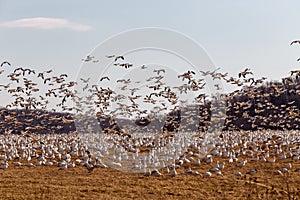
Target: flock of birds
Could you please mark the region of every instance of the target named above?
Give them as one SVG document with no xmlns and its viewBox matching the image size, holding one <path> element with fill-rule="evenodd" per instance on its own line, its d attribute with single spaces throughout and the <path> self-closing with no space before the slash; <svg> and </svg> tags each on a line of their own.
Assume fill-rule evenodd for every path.
<svg viewBox="0 0 300 200">
<path fill-rule="evenodd" d="M 222 176 L 230 174 L 241 176 L 247 174 L 254 175 L 262 169 L 256 168 L 251 168 L 252 163 L 273 163 L 280 162 L 282 166 L 272 172 L 275 175 L 282 175 L 285 173 L 293 173 L 300 172 L 299 164 L 300 154 L 300 141 L 299 132 L 295 131 L 262 131 L 252 132 L 248 132 L 222 132 L 220 137 L 215 138 L 215 144 L 205 156 L 201 153 L 201 146 L 204 142 L 200 140 L 192 143 L 181 140 L 181 143 L 173 143 L 174 149 L 169 148 L 163 150 L 159 150 L 163 142 L 159 141 L 157 145 L 149 152 L 152 156 L 139 156 L 139 154 L 143 155 L 144 151 L 126 151 L 121 147 L 119 143 L 109 144 L 102 144 L 102 148 L 98 148 L 100 156 L 95 157 L 96 153 L 91 152 L 76 132 L 69 134 L 40 134 L 20 135 L 14 134 L 9 136 L 5 135 L 0 135 L 0 169 L 6 169 L 10 167 L 37 167 L 41 166 L 56 167 L 61 170 L 82 166 L 86 168 L 90 174 L 94 168 L 102 168 L 111 167 L 122 170 L 122 168 L 129 166 L 146 175 L 160 176 L 165 175 L 175 176 L 179 174 L 186 174 L 197 175 L 205 177 L 216 176 Z M 135 141 L 142 146 L 146 144 L 153 145 L 149 138 Z M 170 154 L 175 153 L 172 162 L 162 155 Z M 176 149 L 180 145 L 186 147 L 180 150 L 176 153 Z M 244 173 L 241 172 L 243 168 L 248 168 Z M 105 163 L 108 158 L 110 163 Z M 226 170 L 227 166 L 231 170 Z M 129 162 L 134 165 L 128 165 Z M 161 162 L 162 164 L 155 164 Z"/>
<path fill-rule="evenodd" d="M 159 68 L 152 69 L 153 75 L 144 81 L 149 94 L 144 94 L 141 88 L 133 86 L 143 80 L 120 79 L 115 81 L 118 85 L 118 90 L 125 93 L 118 93 L 105 85 L 114 81 L 108 76 L 104 76 L 99 79 L 99 84 L 91 84 L 89 79 L 79 78 L 80 83 L 67 80 L 68 74 L 53 75 L 52 69 L 40 72 L 27 68 L 20 67 L 14 68 L 7 60 L 1 63 L 0 77 L 6 73 L 7 83 L 0 85 L 0 92 L 6 92 L 13 101 L 1 110 L 0 126 L 6 127 L 0 137 L 0 169 L 8 169 L 11 165 L 19 167 L 56 166 L 62 170 L 79 166 L 85 166 L 90 173 L 95 167 L 112 167 L 122 170 L 140 172 L 150 175 L 159 176 L 165 174 L 175 176 L 179 173 L 199 175 L 208 177 L 214 174 L 224 176 L 223 171 L 229 165 L 237 167 L 231 172 L 237 176 L 243 176 L 239 169 L 254 162 L 274 163 L 280 160 L 288 161 L 287 165 L 274 171 L 275 175 L 300 170 L 292 165 L 300 159 L 300 143 L 299 130 L 289 130 L 275 131 L 265 130 L 249 131 L 237 130 L 234 125 L 235 130 L 222 131 L 222 126 L 217 130 L 201 132 L 187 128 L 196 121 L 190 119 L 189 115 L 184 116 L 185 132 L 172 132 L 160 129 L 154 134 L 146 126 L 141 133 L 139 128 L 155 118 L 153 112 L 165 112 L 189 105 L 186 100 L 182 100 L 181 95 L 192 93 L 196 94 L 191 103 L 205 106 L 209 102 L 220 102 L 220 99 L 226 102 L 224 113 L 220 112 L 220 107 L 203 107 L 202 114 L 199 120 L 204 121 L 206 126 L 212 125 L 207 116 L 214 111 L 218 112 L 218 116 L 209 118 L 215 123 L 222 121 L 229 110 L 252 122 L 251 129 L 258 128 L 248 109 L 253 105 L 252 101 L 241 102 L 228 100 L 247 94 L 248 99 L 259 97 L 262 101 L 256 103 L 255 113 L 263 123 L 286 128 L 281 124 L 299 123 L 300 113 L 296 102 L 292 100 L 279 108 L 268 100 L 269 94 L 255 90 L 265 83 L 266 78 L 255 79 L 250 69 L 246 68 L 235 77 L 231 77 L 226 73 L 219 72 L 219 68 L 212 71 L 186 71 L 176 77 L 183 84 L 174 86 L 168 85 L 164 80 L 164 76 L 168 73 L 167 69 Z M 97 119 L 101 116 L 118 116 L 140 119 L 138 126 L 124 126 L 116 131 L 116 121 L 109 121 L 108 130 L 105 135 L 97 132 L 98 123 L 89 118 L 92 114 Z M 222 93 L 222 85 L 217 81 L 223 81 L 238 87 L 233 93 L 209 96 L 203 91 L 207 83 L 206 77 L 215 81 L 214 88 L 218 92 Z M 127 70 L 135 66 L 131 63 L 125 61 L 125 56 L 109 55 L 106 59 L 112 59 L 113 67 L 120 67 Z M 290 92 L 300 95 L 300 85 L 293 89 L 284 89 L 273 83 L 273 95 L 279 95 Z M 283 78 L 282 82 L 287 85 L 293 84 L 294 80 L 299 81 L 300 70 L 292 70 L 289 77 Z M 281 118 L 276 122 L 259 114 L 272 109 L 281 109 L 280 113 L 276 113 L 269 118 Z M 77 129 L 64 134 L 57 134 L 57 130 L 64 130 L 75 124 Z M 20 110 L 26 116 L 27 111 L 35 111 L 21 121 L 16 110 Z M 96 64 L 100 61 L 89 55 L 82 61 Z M 208 171 L 197 171 L 201 165 L 212 166 Z M 241 117 L 225 119 L 223 125 L 227 125 Z M 255 174 L 260 169 L 249 169 L 246 174 Z M 148 104 L 154 107 L 150 110 L 144 109 L 143 104 Z M 49 131 L 47 134 L 37 134 L 41 130 Z M 18 132 L 13 132 L 10 127 L 18 127 Z M 48 109 L 49 113 L 38 113 L 38 111 Z M 146 70 L 148 66 L 139 66 L 141 71 Z M 111 109 L 112 104 L 117 105 L 115 109 Z M 86 91 L 88 95 L 81 94 Z M 173 120 L 166 122 L 172 124 Z M 290 44 L 300 43 L 295 41 Z M 53 128 L 49 129 L 49 123 Z M 78 85 L 84 86 L 79 89 Z"/>
</svg>

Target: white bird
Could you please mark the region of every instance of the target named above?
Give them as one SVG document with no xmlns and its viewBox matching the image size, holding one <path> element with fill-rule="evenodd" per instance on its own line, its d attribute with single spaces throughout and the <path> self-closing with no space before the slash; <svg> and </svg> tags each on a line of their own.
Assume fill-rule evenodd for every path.
<svg viewBox="0 0 300 200">
<path fill-rule="evenodd" d="M 31 167 L 37 167 L 32 163 L 27 163 L 26 166 Z"/>
<path fill-rule="evenodd" d="M 152 176 L 162 176 L 162 174 L 156 169 L 154 169 L 151 173 Z"/>
<path fill-rule="evenodd" d="M 66 164 L 62 165 L 58 168 L 61 170 L 64 170 L 68 168 L 68 165 Z"/>
<path fill-rule="evenodd" d="M 75 163 L 69 163 L 68 166 L 68 168 L 74 168 L 76 166 Z"/>
<path fill-rule="evenodd" d="M 300 159 L 300 155 L 294 155 L 293 158 L 293 160 L 299 160 Z"/>
<path fill-rule="evenodd" d="M 115 167 L 120 167 L 121 169 L 122 165 L 123 164 L 115 162 L 111 162 L 111 165 Z"/>
<path fill-rule="evenodd" d="M 279 175 L 283 175 L 282 171 L 280 170 L 276 170 L 274 173 L 274 174 Z"/>
<path fill-rule="evenodd" d="M 0 165 L 0 169 L 7 169 L 9 166 L 8 162 L 6 161 L 4 164 Z"/>
<path fill-rule="evenodd" d="M 292 164 L 290 163 L 288 163 L 288 164 L 285 168 L 289 170 L 292 168 Z"/>
<path fill-rule="evenodd" d="M 185 162 L 181 159 L 177 161 L 179 162 L 175 163 L 178 165 L 181 165 Z"/>
<path fill-rule="evenodd" d="M 242 176 L 242 173 L 240 172 L 233 172 L 233 174 L 238 176 Z"/>
<path fill-rule="evenodd" d="M 41 166 L 43 163 L 43 161 L 39 161 L 34 164 L 36 166 Z"/>
<path fill-rule="evenodd" d="M 216 171 L 216 175 L 220 175 L 223 176 L 222 172 L 220 171 Z"/>
<path fill-rule="evenodd" d="M 225 168 L 225 162 L 223 162 L 220 166 L 219 164 L 219 169 L 222 170 Z"/>
<path fill-rule="evenodd" d="M 30 155 L 27 157 L 27 161 L 30 161 L 31 160 L 31 156 Z"/>
<path fill-rule="evenodd" d="M 266 156 L 262 156 L 260 160 L 260 161 L 265 162 L 268 160 L 264 157 Z"/>
<path fill-rule="evenodd" d="M 22 163 L 20 162 L 14 162 L 12 163 L 16 166 L 22 166 Z"/>
<path fill-rule="evenodd" d="M 177 170 L 176 172 L 175 166 L 174 166 L 170 173 L 170 175 L 174 177 L 175 176 L 177 175 Z"/>
<path fill-rule="evenodd" d="M 245 173 L 248 174 L 252 175 L 256 173 L 258 171 L 256 169 L 253 169 L 249 170 Z"/>
<path fill-rule="evenodd" d="M 52 166 L 53 165 L 53 161 L 52 163 L 51 161 L 44 164 L 46 166 Z"/>
<path fill-rule="evenodd" d="M 166 174 L 170 173 L 170 170 L 168 166 L 165 168 L 165 173 L 168 173 Z"/>
<path fill-rule="evenodd" d="M 212 173 L 210 172 L 206 172 L 205 171 L 204 176 L 208 177 L 212 176 Z"/>
<path fill-rule="evenodd" d="M 245 166 L 245 165 L 247 162 L 247 160 L 245 160 L 241 161 L 241 162 L 236 164 L 236 166 L 241 167 L 241 166 Z"/>
<path fill-rule="evenodd" d="M 191 169 L 190 167 L 189 169 L 185 170 L 184 174 L 194 174 L 194 173 Z"/>
<path fill-rule="evenodd" d="M 193 171 L 193 174 L 195 175 L 199 175 L 201 174 L 197 171 Z"/>
<path fill-rule="evenodd" d="M 213 161 L 212 155 L 207 155 L 204 159 L 205 162 L 208 163 L 212 163 Z"/>
<path fill-rule="evenodd" d="M 288 173 L 290 171 L 286 168 L 282 168 L 280 171 L 283 173 Z"/>
<path fill-rule="evenodd" d="M 219 168 L 219 162 L 217 160 L 217 165 L 216 165 L 209 170 L 209 171 L 213 172 L 221 170 Z"/>
<path fill-rule="evenodd" d="M 103 163 L 96 163 L 95 167 L 108 168 L 108 166 Z"/>
<path fill-rule="evenodd" d="M 286 157 L 286 153 L 283 154 L 278 156 L 278 159 L 281 160 L 288 158 Z"/>
</svg>

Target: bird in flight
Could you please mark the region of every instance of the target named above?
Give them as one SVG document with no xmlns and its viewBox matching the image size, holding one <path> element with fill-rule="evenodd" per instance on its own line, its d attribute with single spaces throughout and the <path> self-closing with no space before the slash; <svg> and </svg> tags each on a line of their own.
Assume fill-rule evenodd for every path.
<svg viewBox="0 0 300 200">
<path fill-rule="evenodd" d="M 146 69 L 147 68 L 144 64 L 143 66 L 142 64 L 141 69 Z"/>
<path fill-rule="evenodd" d="M 82 61 L 87 62 L 91 61 L 91 60 L 96 57 L 89 55 L 87 55 L 87 57 L 83 59 L 82 60 Z"/>
<path fill-rule="evenodd" d="M 110 80 L 109 77 L 105 76 L 106 77 L 103 77 L 99 80 L 101 81 L 106 80 L 104 79 Z"/>
<path fill-rule="evenodd" d="M 161 72 L 165 73 L 165 69 L 154 69 L 153 72 L 155 72 L 159 75 Z"/>
<path fill-rule="evenodd" d="M 81 81 L 85 83 L 88 83 L 90 79 L 91 78 L 86 79 L 80 78 Z"/>
<path fill-rule="evenodd" d="M 291 72 L 291 76 L 293 76 L 293 74 L 299 74 L 300 76 L 300 70 L 291 70 L 293 71 L 289 71 Z"/>
<path fill-rule="evenodd" d="M 244 71 L 239 73 L 238 76 L 239 78 L 244 77 L 242 78 L 246 78 L 246 75 L 250 74 L 254 75 L 253 74 L 250 70 L 249 68 L 246 68 Z"/>
<path fill-rule="evenodd" d="M 300 44 L 300 40 L 294 40 L 296 41 L 292 41 L 290 44 L 290 45 L 297 44 L 297 43 Z"/>
<path fill-rule="evenodd" d="M 12 65 L 7 61 L 5 61 L 1 63 L 1 67 L 2 67 L 6 64 L 10 66 Z"/>
<path fill-rule="evenodd" d="M 112 58 L 116 56 L 114 55 L 108 55 L 105 57 L 110 58 Z"/>
<path fill-rule="evenodd" d="M 124 60 L 124 57 L 120 55 L 120 56 L 115 57 L 115 61 L 114 59 L 115 63 L 118 59 L 120 59 Z"/>
</svg>

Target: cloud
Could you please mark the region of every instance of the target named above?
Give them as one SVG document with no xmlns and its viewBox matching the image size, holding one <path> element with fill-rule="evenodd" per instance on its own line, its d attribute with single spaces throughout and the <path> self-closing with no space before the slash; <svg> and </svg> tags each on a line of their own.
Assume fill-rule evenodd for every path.
<svg viewBox="0 0 300 200">
<path fill-rule="evenodd" d="M 69 29 L 76 31 L 87 31 L 93 28 L 89 25 L 85 25 L 74 22 L 72 22 L 66 19 L 60 18 L 48 18 L 38 17 L 36 18 L 25 18 L 12 21 L 3 22 L 1 23 L 0 21 L 0 27 L 13 27 L 11 28 L 18 27 L 32 28 L 41 29 L 45 29 L 45 30 L 62 28 Z"/>
</svg>

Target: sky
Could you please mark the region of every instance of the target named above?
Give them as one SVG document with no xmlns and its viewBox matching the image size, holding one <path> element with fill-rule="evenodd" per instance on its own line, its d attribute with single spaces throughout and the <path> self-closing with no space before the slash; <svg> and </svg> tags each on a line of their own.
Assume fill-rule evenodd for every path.
<svg viewBox="0 0 300 200">
<path fill-rule="evenodd" d="M 300 46 L 290 44 L 293 40 L 300 39 L 299 13 L 300 1 L 254 0 L 250 1 L 224 0 L 212 0 L 208 1 L 196 0 L 185 1 L 173 0 L 160 1 L 156 0 L 150 1 L 133 0 L 125 1 L 84 1 L 80 0 L 64 1 L 53 0 L 49 1 L 29 0 L 25 1 L 9 0 L 0 0 L 0 61 L 8 60 L 15 66 L 25 66 L 40 70 L 51 69 L 59 73 L 66 73 L 75 78 L 82 64 L 82 59 L 87 55 L 100 43 L 108 38 L 121 32 L 133 29 L 147 27 L 156 27 L 165 28 L 177 31 L 191 38 L 203 47 L 214 63 L 218 67 L 224 72 L 234 75 L 246 68 L 250 68 L 258 77 L 266 76 L 271 80 L 277 80 L 288 75 L 290 70 L 299 69 L 300 63 L 296 61 L 300 56 Z"/>
</svg>

